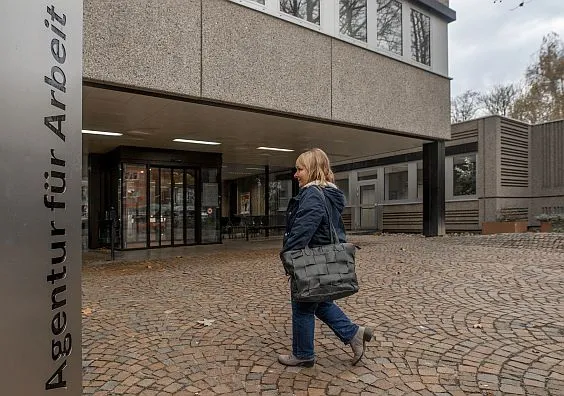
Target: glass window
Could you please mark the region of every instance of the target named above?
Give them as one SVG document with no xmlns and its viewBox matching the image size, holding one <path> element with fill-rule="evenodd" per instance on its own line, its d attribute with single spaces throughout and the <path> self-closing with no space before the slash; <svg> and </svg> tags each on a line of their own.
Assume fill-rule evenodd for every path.
<svg viewBox="0 0 564 396">
<path fill-rule="evenodd" d="M 366 205 L 373 206 L 376 202 L 376 188 L 375 184 L 367 184 L 369 185 L 364 185 L 360 186 L 360 204 L 362 205 Z"/>
<path fill-rule="evenodd" d="M 476 154 L 467 154 L 453 157 L 453 195 L 455 196 L 476 195 Z"/>
<path fill-rule="evenodd" d="M 411 11 L 411 45 L 412 59 L 416 61 L 429 66 L 431 65 L 430 50 L 430 18 L 427 16 L 413 9 Z"/>
<path fill-rule="evenodd" d="M 123 179 L 123 211 L 122 215 L 124 238 L 124 248 L 135 248 L 146 247 L 147 226 L 146 225 L 146 211 L 147 207 L 146 196 L 147 178 L 145 165 L 138 165 L 124 164 Z"/>
<path fill-rule="evenodd" d="M 257 3 L 258 3 L 262 5 L 265 5 L 265 0 L 250 0 Z"/>
<path fill-rule="evenodd" d="M 320 0 L 280 0 L 280 10 L 285 13 L 318 25 L 320 24 Z"/>
<path fill-rule="evenodd" d="M 348 36 L 352 38 L 366 42 L 367 40 L 367 9 L 366 0 L 339 0 L 340 33 Z"/>
<path fill-rule="evenodd" d="M 163 168 L 161 170 L 160 190 L 161 212 L 161 246 L 169 245 L 171 244 L 172 230 L 172 200 L 171 177 L 171 169 Z"/>
<path fill-rule="evenodd" d="M 150 205 L 149 206 L 149 218 L 150 240 L 150 246 L 159 246 L 160 244 L 161 225 L 160 198 L 160 187 L 159 183 L 160 177 L 160 168 L 149 168 L 150 177 L 149 198 Z"/>
<path fill-rule="evenodd" d="M 417 198 L 423 198 L 423 174 L 422 163 L 421 161 L 417 163 Z"/>
<path fill-rule="evenodd" d="M 349 181 L 348 177 L 343 179 L 335 180 L 335 183 L 339 189 L 343 192 L 345 196 L 346 204 L 350 203 L 349 198 Z"/>
<path fill-rule="evenodd" d="M 377 0 L 377 45 L 382 48 L 400 55 L 402 54 L 402 6 L 400 2 L 393 0 Z"/>
<path fill-rule="evenodd" d="M 357 179 L 358 181 L 375 180 L 378 178 L 378 174 L 377 176 L 378 171 L 375 169 L 373 170 L 361 172 L 358 173 L 358 177 Z"/>
<path fill-rule="evenodd" d="M 88 232 L 89 228 L 88 223 L 88 180 L 83 178 L 82 182 L 81 191 L 82 195 L 81 206 L 82 231 L 82 248 L 87 250 L 88 246 Z M 121 212 L 120 217 L 121 219 Z"/>
<path fill-rule="evenodd" d="M 285 212 L 288 204 L 291 197 L 292 181 L 290 180 L 278 180 L 276 181 L 271 181 L 269 188 L 269 209 L 270 213 L 279 212 Z"/>
<path fill-rule="evenodd" d="M 408 198 L 408 171 L 407 164 L 401 166 L 385 168 L 385 200 L 402 200 Z"/>
<path fill-rule="evenodd" d="M 292 174 L 287 172 L 283 172 L 279 173 L 270 173 L 269 180 L 270 178 L 269 187 L 269 225 L 274 226 L 281 226 L 285 224 L 285 213 L 290 199 L 292 195 Z"/>
<path fill-rule="evenodd" d="M 251 200 L 250 204 L 251 212 L 253 216 L 265 216 L 265 206 L 264 202 L 265 198 L 265 179 L 264 175 L 257 175 L 253 177 L 253 182 L 251 188 L 251 192 L 250 196 Z"/>
<path fill-rule="evenodd" d="M 185 218 L 186 229 L 185 227 L 186 237 L 186 243 L 191 244 L 196 242 L 195 233 L 196 214 L 195 205 L 196 186 L 195 177 L 196 171 L 187 169 L 185 172 L 185 186 L 186 220 Z"/>
<path fill-rule="evenodd" d="M 182 169 L 172 169 L 172 195 L 173 201 L 172 220 L 174 244 L 184 244 L 184 208 L 183 185 L 183 179 L 184 177 Z"/>
<path fill-rule="evenodd" d="M 201 212 L 202 234 L 202 243 L 219 242 L 220 238 L 220 218 L 219 193 L 218 170 L 214 168 L 202 168 L 202 208 Z"/>
</svg>

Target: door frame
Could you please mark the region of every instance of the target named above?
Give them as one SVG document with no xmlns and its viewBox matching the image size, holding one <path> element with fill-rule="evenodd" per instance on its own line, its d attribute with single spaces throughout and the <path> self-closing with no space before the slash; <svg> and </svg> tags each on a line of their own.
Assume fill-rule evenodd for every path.
<svg viewBox="0 0 564 396">
<path fill-rule="evenodd" d="M 380 203 L 378 191 L 379 191 L 379 179 L 372 179 L 374 180 L 357 181 L 358 201 L 358 208 L 359 212 L 358 223 L 358 229 L 363 230 L 373 229 L 378 230 L 380 229 L 380 225 L 381 211 L 382 206 Z M 374 204 L 362 204 L 362 187 L 366 186 L 374 186 Z M 368 227 L 364 227 L 362 220 L 363 213 L 363 209 L 374 209 L 374 222 L 373 226 Z"/>
</svg>

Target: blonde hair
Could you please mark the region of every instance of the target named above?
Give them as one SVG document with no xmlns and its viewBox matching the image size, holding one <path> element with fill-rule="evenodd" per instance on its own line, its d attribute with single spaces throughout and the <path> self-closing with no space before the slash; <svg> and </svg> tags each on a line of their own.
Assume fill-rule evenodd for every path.
<svg viewBox="0 0 564 396">
<path fill-rule="evenodd" d="M 307 183 L 314 181 L 319 181 L 322 186 L 334 182 L 334 176 L 330 166 L 330 162 L 328 157 L 324 151 L 318 148 L 313 148 L 302 153 L 296 160 L 296 165 L 305 169 L 307 176 Z"/>
</svg>

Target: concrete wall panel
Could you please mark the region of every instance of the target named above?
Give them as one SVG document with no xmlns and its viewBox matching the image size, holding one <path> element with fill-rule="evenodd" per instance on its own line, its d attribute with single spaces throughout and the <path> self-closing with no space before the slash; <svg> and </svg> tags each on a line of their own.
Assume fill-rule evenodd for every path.
<svg viewBox="0 0 564 396">
<path fill-rule="evenodd" d="M 201 20 L 201 0 L 173 0 L 151 1 L 147 0 L 131 1 L 84 0 L 84 66 L 83 74 L 84 78 L 115 84 L 168 92 L 181 95 L 200 96 Z"/>
<path fill-rule="evenodd" d="M 479 121 L 479 162 L 480 172 L 482 179 L 482 184 L 483 190 L 477 191 L 479 197 L 483 197 L 487 198 L 496 197 L 500 194 L 499 187 L 501 177 L 500 173 L 501 161 L 499 154 L 500 150 L 500 135 L 499 131 L 501 122 L 499 117 L 488 117 Z"/>
<path fill-rule="evenodd" d="M 430 138 L 448 139 L 450 135 L 450 80 L 429 72 L 333 38 L 295 24 L 225 0 L 164 0 L 160 2 L 141 0 L 136 2 L 97 0 L 86 0 L 84 4 L 84 78 L 88 80 L 209 100 L 353 124 Z"/>
<path fill-rule="evenodd" d="M 536 220 L 536 216 L 543 214 L 553 214 L 557 213 L 564 214 L 564 194 L 560 196 L 543 197 L 539 198 L 531 198 L 529 201 L 529 224 L 538 225 L 540 221 Z"/>
<path fill-rule="evenodd" d="M 531 136 L 530 164 L 531 168 L 530 176 L 531 192 L 533 196 L 560 195 L 564 196 L 564 121 L 556 121 L 532 127 Z"/>
<path fill-rule="evenodd" d="M 336 120 L 425 136 L 448 139 L 450 135 L 450 80 L 338 40 L 333 40 L 333 118 Z"/>
<path fill-rule="evenodd" d="M 331 118 L 331 69 L 330 54 L 331 38 L 302 27 L 226 1 L 218 0 L 206 0 L 203 4 L 203 75 L 202 97 L 210 99 L 308 116 L 327 118 Z"/>
</svg>

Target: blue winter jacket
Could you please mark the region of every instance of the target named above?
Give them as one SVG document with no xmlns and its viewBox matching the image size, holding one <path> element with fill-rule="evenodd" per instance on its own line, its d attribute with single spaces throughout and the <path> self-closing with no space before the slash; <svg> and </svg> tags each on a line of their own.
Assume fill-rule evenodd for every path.
<svg viewBox="0 0 564 396">
<path fill-rule="evenodd" d="M 324 245 L 331 243 L 331 233 L 324 200 L 321 191 L 325 195 L 326 201 L 332 221 L 338 236 L 339 242 L 346 242 L 346 238 L 344 226 L 340 217 L 345 205 L 345 198 L 343 193 L 337 188 L 329 186 L 325 187 L 319 187 L 314 185 L 310 185 L 300 189 L 299 193 L 294 197 L 289 202 L 286 214 L 286 228 L 283 240 L 283 245 L 282 252 L 304 248 L 307 246 L 312 247 Z"/>
</svg>

